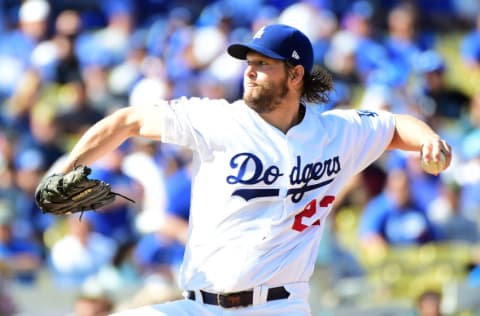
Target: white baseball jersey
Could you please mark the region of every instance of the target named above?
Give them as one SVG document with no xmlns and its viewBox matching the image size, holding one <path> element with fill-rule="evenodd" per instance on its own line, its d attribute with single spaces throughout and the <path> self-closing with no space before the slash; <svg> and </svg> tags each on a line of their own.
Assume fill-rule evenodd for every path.
<svg viewBox="0 0 480 316">
<path fill-rule="evenodd" d="M 394 128 L 394 117 L 390 113 L 349 110 L 334 110 L 319 114 L 307 106 L 304 119 L 285 134 L 265 121 L 242 101 L 230 103 L 224 100 L 194 99 L 183 99 L 160 103 L 163 123 L 162 141 L 187 146 L 194 151 L 190 232 L 180 279 L 182 287 L 187 290 L 201 289 L 214 292 L 235 292 L 250 289 L 259 285 L 275 286 L 298 282 L 307 282 L 313 271 L 325 219 L 332 207 L 337 195 L 352 176 L 366 167 L 382 154 L 392 139 Z"/>
</svg>

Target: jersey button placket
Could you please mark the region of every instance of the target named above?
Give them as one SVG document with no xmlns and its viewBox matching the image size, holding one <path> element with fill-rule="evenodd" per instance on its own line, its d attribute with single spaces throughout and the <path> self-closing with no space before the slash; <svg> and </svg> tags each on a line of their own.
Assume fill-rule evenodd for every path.
<svg viewBox="0 0 480 316">
<path fill-rule="evenodd" d="M 279 183 L 280 188 L 279 193 L 279 198 L 286 200 L 287 198 L 288 190 L 290 186 L 290 180 L 289 180 L 291 169 L 292 163 L 291 156 L 288 144 L 287 138 L 285 135 L 285 140 L 279 145 L 282 155 L 281 166 L 283 174 L 284 174 Z"/>
</svg>

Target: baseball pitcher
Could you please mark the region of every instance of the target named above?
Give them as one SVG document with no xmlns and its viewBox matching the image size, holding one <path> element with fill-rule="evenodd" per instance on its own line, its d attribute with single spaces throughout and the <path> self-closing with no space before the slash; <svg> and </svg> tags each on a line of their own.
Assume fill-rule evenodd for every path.
<svg viewBox="0 0 480 316">
<path fill-rule="evenodd" d="M 332 88 L 332 80 L 326 72 L 313 68 L 313 49 L 310 41 L 301 31 L 285 25 L 273 24 L 261 28 L 249 43 L 229 45 L 228 54 L 246 61 L 243 99 L 232 103 L 222 100 L 187 98 L 159 102 L 156 106 L 122 108 L 100 121 L 88 130 L 74 147 L 61 173 L 53 176 L 57 180 L 68 176 L 75 166 L 91 164 L 107 152 L 112 151 L 130 137 L 138 136 L 188 147 L 193 151 L 192 193 L 189 234 L 180 280 L 186 299 L 122 312 L 117 315 L 276 315 L 311 315 L 308 303 L 309 284 L 324 224 L 337 196 L 349 179 L 377 159 L 387 149 L 400 149 L 421 152 L 421 160 L 439 162 L 442 154 L 447 158 L 442 170 L 448 167 L 451 159 L 451 147 L 424 123 L 410 116 L 381 112 L 349 110 L 315 111 L 312 104 L 325 103 L 327 94 Z M 89 197 L 90 192 L 75 192 L 72 210 L 86 210 L 90 207 L 107 203 L 116 197 L 103 182 L 100 198 L 107 197 L 106 203 Z M 46 190 L 43 182 L 36 191 L 39 206 L 52 204 L 52 191 L 70 202 L 72 198 L 63 180 L 61 190 Z M 87 206 L 78 208 L 84 198 L 88 201 Z"/>
</svg>

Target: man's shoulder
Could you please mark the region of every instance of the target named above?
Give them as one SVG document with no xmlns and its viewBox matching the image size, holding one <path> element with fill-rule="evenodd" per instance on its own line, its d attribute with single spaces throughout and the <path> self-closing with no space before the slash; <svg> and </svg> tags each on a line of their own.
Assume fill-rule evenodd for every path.
<svg viewBox="0 0 480 316">
<path fill-rule="evenodd" d="M 173 99 L 165 102 L 169 105 L 176 109 L 182 108 L 188 111 L 206 111 L 220 115 L 222 113 L 243 112 L 248 111 L 249 107 L 245 103 L 243 100 L 229 101 L 225 99 L 217 99 L 194 97 L 180 97 L 182 98 Z"/>
<path fill-rule="evenodd" d="M 392 122 L 393 113 L 387 111 L 379 110 L 353 109 L 333 109 L 320 113 L 321 117 L 327 122 L 333 122 L 337 123 L 343 122 L 347 124 L 355 123 L 363 125 L 363 123 L 367 123 L 368 126 L 373 122 L 377 122 L 381 121 L 388 122 Z"/>
<path fill-rule="evenodd" d="M 325 111 L 317 112 L 322 116 L 326 116 L 345 117 L 353 114 L 355 110 L 353 109 L 330 109 Z"/>
<path fill-rule="evenodd" d="M 333 124 L 348 123 L 354 121 L 357 117 L 358 114 L 356 110 L 352 109 L 329 109 L 331 110 L 322 111 L 314 110 L 315 115 L 326 124 Z"/>
<path fill-rule="evenodd" d="M 181 97 L 175 98 L 167 100 L 162 100 L 161 103 L 164 103 L 172 106 L 181 105 L 179 106 L 188 105 L 201 105 L 205 106 L 212 105 L 228 105 L 232 103 L 230 102 L 225 99 L 214 99 L 206 97 L 192 97 L 183 96 Z"/>
</svg>

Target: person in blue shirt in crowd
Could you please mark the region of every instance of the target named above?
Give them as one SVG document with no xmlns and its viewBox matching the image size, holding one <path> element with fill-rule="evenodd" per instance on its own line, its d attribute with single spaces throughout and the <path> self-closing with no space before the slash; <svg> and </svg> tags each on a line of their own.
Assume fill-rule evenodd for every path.
<svg viewBox="0 0 480 316">
<path fill-rule="evenodd" d="M 0 66 L 3 70 L 1 75 L 0 86 L 0 100 L 11 95 L 20 82 L 21 74 L 29 68 L 31 60 L 31 54 L 38 43 L 47 36 L 48 30 L 48 22 L 51 12 L 51 8 L 49 2 L 45 0 L 36 0 L 32 1 L 25 1 L 18 6 L 11 17 L 17 27 L 16 28 L 8 29 L 2 34 L 0 34 Z"/>
<path fill-rule="evenodd" d="M 132 259 L 139 269 L 141 275 L 145 277 L 152 275 L 159 275 L 166 283 L 175 284 L 178 269 L 183 260 L 184 252 L 184 245 L 180 242 L 166 235 L 160 231 L 143 235 L 135 246 Z"/>
<path fill-rule="evenodd" d="M 427 209 L 432 200 L 438 197 L 440 193 L 442 185 L 442 178 L 426 173 L 422 170 L 420 162 L 417 155 L 405 154 L 399 151 L 391 151 L 386 158 L 384 166 L 388 174 L 392 170 L 402 169 L 407 174 L 410 188 L 415 188 L 409 192 L 412 201 L 422 209 Z"/>
<path fill-rule="evenodd" d="M 428 50 L 419 54 L 415 64 L 415 69 L 419 75 L 421 82 L 414 93 L 418 93 L 417 98 L 421 107 L 426 108 L 426 112 L 431 112 L 428 118 L 434 126 L 438 126 L 440 120 L 457 120 L 461 118 L 463 114 L 467 111 L 470 98 L 462 91 L 449 85 L 446 77 L 448 69 L 444 58 L 441 54 L 434 50 Z"/>
<path fill-rule="evenodd" d="M 76 215 L 70 215 L 66 221 L 66 233 L 53 243 L 49 251 L 48 266 L 56 286 L 63 288 L 76 288 L 80 287 L 90 279 L 97 277 L 102 269 L 110 265 L 118 249 L 116 241 L 109 237 L 103 235 L 92 230 L 91 221 L 93 211 L 84 215 L 80 221 Z"/>
<path fill-rule="evenodd" d="M 459 168 L 458 177 L 462 185 L 460 195 L 460 206 L 464 215 L 475 221 L 480 222 L 480 140 L 480 128 L 477 128 L 469 133 L 465 136 L 461 145 L 463 157 L 464 157 L 464 164 Z"/>
<path fill-rule="evenodd" d="M 466 216 L 461 207 L 460 202 L 461 188 L 457 183 L 444 181 L 442 184 L 440 195 L 429 204 L 427 211 L 427 215 L 432 222 L 439 228 L 442 236 L 446 242 L 456 242 L 474 244 L 480 241 L 480 231 L 476 221 Z"/>
<path fill-rule="evenodd" d="M 134 251 L 134 258 L 144 275 L 148 275 L 152 273 L 159 273 L 169 282 L 175 281 L 177 272 L 183 260 L 188 227 L 188 222 L 190 210 L 190 199 L 191 181 L 190 166 L 189 162 L 185 162 L 179 154 L 174 154 L 168 158 L 166 169 L 167 174 L 166 179 L 167 201 L 166 213 L 163 221 L 156 232 L 147 234 L 141 237 Z"/>
<path fill-rule="evenodd" d="M 369 77 L 377 71 L 381 70 L 389 65 L 387 52 L 384 46 L 381 45 L 380 39 L 372 23 L 374 9 L 370 3 L 366 1 L 357 1 L 352 4 L 350 8 L 343 16 L 342 23 L 344 29 L 354 35 L 353 41 L 355 42 L 355 56 L 356 70 L 362 83 L 370 81 Z"/>
<path fill-rule="evenodd" d="M 467 281 L 469 286 L 474 287 L 479 287 L 480 289 L 480 264 L 478 264 L 470 271 L 467 277 Z"/>
<path fill-rule="evenodd" d="M 460 46 L 460 55 L 463 61 L 467 66 L 468 68 L 479 69 L 480 67 L 480 13 L 479 13 L 475 22 L 475 27 L 464 36 L 461 41 Z"/>
<path fill-rule="evenodd" d="M 404 170 L 398 169 L 389 171 L 385 188 L 383 192 L 368 203 L 363 211 L 360 221 L 359 232 L 362 243 L 367 247 L 373 247 L 377 245 L 382 247 L 397 246 L 418 245 L 439 240 L 440 237 L 436 227 L 434 227 L 426 215 L 425 210 L 414 203 L 411 196 L 408 177 Z"/>
<path fill-rule="evenodd" d="M 53 216 L 42 213 L 36 204 L 34 198 L 34 193 L 36 185 L 43 175 L 46 167 L 45 158 L 41 152 L 33 148 L 17 151 L 14 163 L 15 172 L 14 175 L 14 187 L 11 196 L 12 205 L 11 206 L 14 212 L 14 218 L 12 223 L 15 236 L 20 238 L 33 239 L 40 243 L 43 242 L 43 234 L 57 219 Z"/>
<path fill-rule="evenodd" d="M 171 157 L 169 164 L 174 165 L 168 169 L 171 170 L 166 179 L 166 186 L 168 201 L 167 209 L 168 213 L 185 221 L 188 221 L 190 208 L 190 196 L 191 184 L 190 161 L 184 161 L 189 158 L 180 155 Z"/>
<path fill-rule="evenodd" d="M 114 203 L 101 209 L 100 211 L 92 212 L 89 218 L 92 224 L 92 230 L 114 239 L 120 245 L 126 244 L 136 240 L 138 235 L 134 228 L 134 221 L 133 219 L 135 210 L 133 205 L 127 200 L 117 199 Z M 130 177 L 125 174 L 121 169 L 122 158 L 124 154 L 121 151 L 123 148 L 113 152 L 97 163 L 93 169 L 91 177 L 102 180 L 111 184 L 113 192 L 122 192 L 134 200 L 139 200 L 142 190 L 140 185 Z"/>
<path fill-rule="evenodd" d="M 40 245 L 31 239 L 15 236 L 12 225 L 14 218 L 14 214 L 11 207 L 7 201 L 0 200 L 0 266 L 6 267 L 8 273 L 12 275 L 14 280 L 20 284 L 25 285 L 32 285 L 36 282 L 37 274 L 40 270 L 43 264 L 42 254 L 42 250 Z"/>
<path fill-rule="evenodd" d="M 387 18 L 388 31 L 383 41 L 383 45 L 386 49 L 389 62 L 393 68 L 397 77 L 396 81 L 399 86 L 406 86 L 413 69 L 414 63 L 420 53 L 425 50 L 433 47 L 435 43 L 435 39 L 430 39 L 418 29 L 418 12 L 414 6 L 407 4 L 399 4 L 390 11 Z"/>
</svg>

